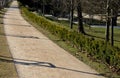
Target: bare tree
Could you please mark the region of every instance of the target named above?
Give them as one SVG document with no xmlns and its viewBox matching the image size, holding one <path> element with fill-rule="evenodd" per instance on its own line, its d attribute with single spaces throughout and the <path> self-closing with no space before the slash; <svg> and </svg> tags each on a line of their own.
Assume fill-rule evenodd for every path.
<svg viewBox="0 0 120 78">
<path fill-rule="evenodd" d="M 120 0 L 111 0 L 111 46 L 114 46 L 114 26 L 117 26 L 117 22 L 118 10 L 120 7 L 119 8 Z"/>
<path fill-rule="evenodd" d="M 70 10 L 70 26 L 72 30 L 73 27 L 73 20 L 74 8 L 74 0 L 71 0 L 70 7 L 71 5 Z"/>
<path fill-rule="evenodd" d="M 83 26 L 83 22 L 82 9 L 81 0 L 76 0 L 76 4 L 78 17 L 78 32 L 83 33 L 81 34 L 85 34 L 84 27 Z"/>
<path fill-rule="evenodd" d="M 107 14 L 106 26 L 107 26 L 106 31 L 106 43 L 110 42 L 109 41 L 109 30 L 110 24 L 111 18 L 110 20 L 111 16 L 110 18 L 111 11 L 110 6 L 110 0 L 108 0 L 107 3 L 107 9 L 106 7 L 107 11 L 107 12 L 106 16 Z"/>
</svg>

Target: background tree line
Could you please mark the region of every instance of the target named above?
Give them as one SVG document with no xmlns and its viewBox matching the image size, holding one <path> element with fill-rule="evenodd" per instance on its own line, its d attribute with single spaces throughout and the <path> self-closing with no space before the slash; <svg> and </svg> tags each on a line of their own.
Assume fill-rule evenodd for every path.
<svg viewBox="0 0 120 78">
<path fill-rule="evenodd" d="M 4 7 L 8 6 L 9 2 L 13 1 L 11 0 L 0 0 L 0 9 L 4 8 Z"/>
<path fill-rule="evenodd" d="M 84 30 L 83 22 L 83 20 L 84 22 L 82 13 L 85 13 L 92 17 L 93 16 L 96 14 L 99 15 L 104 16 L 106 21 L 106 42 L 109 42 L 110 35 L 108 34 L 110 34 L 110 30 L 109 29 L 110 25 L 112 25 L 111 34 L 112 34 L 111 37 L 111 42 L 113 46 L 113 26 L 117 26 L 117 19 L 120 7 L 119 8 L 120 0 L 20 0 L 24 5 L 29 7 L 31 11 L 36 11 L 44 15 L 45 14 L 52 14 L 53 16 L 60 17 L 67 17 L 65 16 L 69 17 L 70 21 L 70 26 L 72 30 L 73 26 L 74 14 L 78 15 L 77 16 L 78 24 L 78 32 L 85 34 L 86 34 Z"/>
<path fill-rule="evenodd" d="M 100 1 L 96 0 L 21 0 L 21 1 L 24 5 L 28 5 L 31 9 L 32 7 L 32 10 L 38 10 L 42 13 L 53 14 L 55 16 L 61 17 L 65 17 L 66 15 L 70 14 L 71 8 L 72 6 L 73 8 L 71 9 L 75 11 L 73 12 L 77 11 L 77 7 L 79 7 L 80 8 L 79 4 L 80 6 L 81 4 L 81 7 L 82 12 L 89 14 L 90 15 L 99 14 L 103 15 L 101 14 L 105 15 L 107 11 L 106 9 L 107 5 L 107 1 L 110 1 L 109 6 L 110 4 L 110 7 L 115 11 L 113 11 L 115 16 L 114 21 L 114 25 L 117 26 L 117 21 L 116 23 L 118 11 L 120 7 L 119 8 L 120 0 L 98 0 Z"/>
</svg>

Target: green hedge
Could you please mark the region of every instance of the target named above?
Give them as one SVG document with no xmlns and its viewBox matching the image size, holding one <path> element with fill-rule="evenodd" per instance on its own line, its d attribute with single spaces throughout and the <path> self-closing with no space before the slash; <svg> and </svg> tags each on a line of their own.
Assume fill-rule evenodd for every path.
<svg viewBox="0 0 120 78">
<path fill-rule="evenodd" d="M 74 46 L 76 48 L 82 52 L 83 51 L 87 52 L 88 56 L 91 57 L 96 60 L 102 60 L 100 61 L 108 65 L 112 70 L 112 71 L 116 72 L 120 74 L 120 49 L 113 47 L 112 47 L 108 44 L 107 46 L 104 41 L 100 41 L 93 38 L 91 38 L 87 37 L 82 34 L 79 33 L 75 31 L 69 30 L 65 28 L 62 26 L 58 25 L 58 24 L 51 21 L 41 16 L 39 16 L 29 11 L 25 8 L 22 8 L 22 11 L 27 17 L 28 18 L 33 22 L 35 23 L 44 29 L 48 30 L 51 33 L 58 37 L 62 40 L 69 43 L 69 44 Z"/>
</svg>

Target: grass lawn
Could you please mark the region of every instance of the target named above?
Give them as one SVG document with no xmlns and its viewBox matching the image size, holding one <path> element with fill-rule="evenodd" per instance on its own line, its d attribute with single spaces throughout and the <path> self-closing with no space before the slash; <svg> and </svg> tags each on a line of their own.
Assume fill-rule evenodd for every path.
<svg viewBox="0 0 120 78">
<path fill-rule="evenodd" d="M 101 28 L 93 27 L 90 29 L 86 27 L 85 26 L 85 30 L 87 34 L 90 34 L 88 35 L 95 37 L 93 38 L 101 39 L 105 39 L 105 34 L 106 28 Z M 120 48 L 120 29 L 114 28 L 114 46 L 116 46 Z"/>
<path fill-rule="evenodd" d="M 6 38 L 5 36 L 3 24 L 3 16 L 5 11 L 3 10 L 1 11 L 0 12 L 0 78 L 18 78 L 17 75 L 15 66 L 12 60 L 13 60 L 12 57 L 11 53 L 10 53 Z"/>
<path fill-rule="evenodd" d="M 100 28 L 96 27 L 89 27 L 88 25 L 84 25 L 84 29 L 87 34 L 91 37 L 93 37 L 97 39 L 101 39 L 105 40 L 105 34 L 106 28 L 102 28 L 98 27 Z M 114 29 L 114 45 L 120 48 L 120 27 L 119 29 L 115 28 Z M 59 20 L 61 21 L 54 21 L 56 22 L 65 27 L 66 27 L 66 28 L 71 30 L 69 26 L 69 22 L 67 21 L 63 21 Z M 73 30 L 77 31 L 77 27 L 79 27 L 75 24 L 74 23 Z M 110 30 L 111 30 L 111 29 L 110 28 Z"/>
</svg>

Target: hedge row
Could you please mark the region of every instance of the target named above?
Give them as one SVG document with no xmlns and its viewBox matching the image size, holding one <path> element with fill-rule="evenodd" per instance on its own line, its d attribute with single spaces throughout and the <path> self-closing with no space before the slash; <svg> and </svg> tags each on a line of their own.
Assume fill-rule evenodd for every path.
<svg viewBox="0 0 120 78">
<path fill-rule="evenodd" d="M 73 45 L 82 52 L 83 51 L 87 52 L 88 56 L 89 56 L 95 59 L 100 60 L 102 60 L 100 61 L 110 66 L 111 69 L 115 72 L 115 71 L 120 74 L 120 49 L 113 47 L 112 47 L 108 44 L 107 46 L 104 41 L 96 40 L 97 39 L 87 37 L 75 31 L 72 31 L 67 29 L 62 26 L 58 25 L 58 24 L 51 21 L 41 16 L 39 16 L 29 11 L 25 8 L 22 8 L 22 11 L 27 17 L 28 18 L 33 22 L 40 26 L 44 29 L 48 30 L 48 31 L 56 36 L 57 36 L 62 40 L 67 42 L 71 45 Z"/>
</svg>

